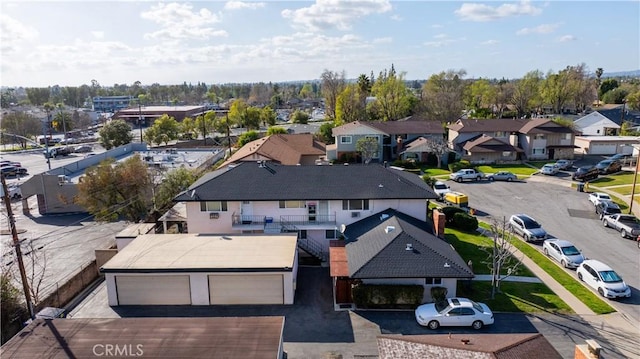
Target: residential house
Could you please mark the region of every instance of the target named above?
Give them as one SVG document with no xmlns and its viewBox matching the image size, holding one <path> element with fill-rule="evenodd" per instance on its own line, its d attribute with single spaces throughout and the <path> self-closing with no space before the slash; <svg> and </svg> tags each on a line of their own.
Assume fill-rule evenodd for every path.
<svg viewBox="0 0 640 359">
<path fill-rule="evenodd" d="M 461 119 L 448 126 L 450 148 L 461 154 L 471 162 L 482 163 L 493 161 L 499 161 L 547 159 L 572 159 L 574 155 L 574 141 L 575 135 L 573 130 L 558 124 L 547 118 L 534 118 L 532 119 Z"/>
<path fill-rule="evenodd" d="M 221 165 L 223 167 L 228 165 L 246 161 L 255 162 L 264 160 L 285 165 L 313 165 L 318 161 L 322 161 L 326 154 L 325 144 L 315 139 L 312 134 L 277 134 L 258 139 L 245 144 Z"/>
<path fill-rule="evenodd" d="M 635 127 L 640 126 L 640 111 L 631 110 L 626 104 L 605 104 L 597 109 L 598 112 L 612 121 L 621 126 L 624 122 L 629 122 Z"/>
<path fill-rule="evenodd" d="M 187 226 L 189 233 L 228 233 L 232 234 L 297 232 L 300 238 L 299 245 L 312 254 L 325 259 L 329 246 L 329 240 L 337 238 L 340 228 L 388 208 L 392 208 L 423 221 L 427 221 L 427 200 L 438 198 L 432 189 L 417 175 L 381 165 L 287 166 L 264 162 L 258 163 L 242 162 L 237 165 L 217 170 L 205 175 L 173 200 L 186 203 Z"/>
<path fill-rule="evenodd" d="M 379 359 L 393 359 L 397 358 L 410 359 L 453 359 L 464 358 L 487 359 L 536 358 L 555 359 L 563 358 L 541 333 L 481 334 L 450 334 L 412 335 L 380 335 L 377 339 Z"/>
<path fill-rule="evenodd" d="M 443 239 L 435 236 L 430 222 L 423 221 L 392 209 L 387 209 L 346 226 L 342 234 L 345 239 L 332 241 L 330 252 L 330 271 L 334 284 L 335 304 L 341 306 L 351 303 L 351 285 L 355 280 L 367 284 L 418 285 L 424 286 L 423 302 L 432 302 L 430 291 L 434 286 L 447 288 L 447 297 L 456 297 L 457 280 L 471 280 L 474 276 L 473 272 L 451 245 Z"/>
<path fill-rule="evenodd" d="M 109 305 L 190 305 L 293 304 L 297 277 L 298 262 L 297 235 L 293 233 L 283 233 L 272 235 L 211 235 L 190 233 L 186 234 L 150 234 L 138 236 L 99 269 L 105 276 Z"/>
<path fill-rule="evenodd" d="M 283 347 L 283 334 L 285 317 L 281 316 L 259 317 L 158 318 L 103 318 L 93 319 L 67 318 L 47 320 L 37 318 L 1 347 L 0 356 L 4 358 L 81 358 L 104 357 L 187 358 L 204 358 L 213 359 L 232 358 L 255 359 L 280 359 L 286 357 Z"/>
<path fill-rule="evenodd" d="M 591 155 L 603 155 L 608 156 L 620 153 L 621 154 L 634 154 L 634 148 L 638 143 L 638 137 L 634 136 L 576 136 L 575 140 L 575 144 L 580 153 Z"/>
<path fill-rule="evenodd" d="M 378 153 L 373 157 L 373 161 L 379 162 L 386 161 L 392 161 L 400 157 L 405 145 L 421 137 L 442 140 L 444 136 L 444 130 L 440 122 L 427 120 L 416 117 L 409 117 L 401 120 L 381 122 L 382 121 L 357 121 L 345 124 L 334 128 L 332 133 L 335 138 L 335 144 L 327 146 L 327 159 L 332 160 L 341 160 L 359 157 L 356 147 L 357 141 L 362 138 L 373 138 L 377 140 L 379 147 Z"/>
<path fill-rule="evenodd" d="M 597 111 L 594 111 L 574 121 L 575 128 L 577 132 L 584 136 L 593 136 L 616 135 L 619 133 L 621 126 L 608 118 Z"/>
</svg>

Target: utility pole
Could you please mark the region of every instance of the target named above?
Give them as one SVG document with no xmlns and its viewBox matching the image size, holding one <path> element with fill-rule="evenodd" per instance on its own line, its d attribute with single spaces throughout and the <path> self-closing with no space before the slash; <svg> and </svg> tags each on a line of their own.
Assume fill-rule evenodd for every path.
<svg viewBox="0 0 640 359">
<path fill-rule="evenodd" d="M 636 158 L 636 164 L 634 173 L 632 189 L 630 202 L 629 207 L 629 214 L 633 214 L 632 210 L 634 201 L 634 198 L 636 190 L 637 178 L 639 169 L 640 159 L 640 152 L 639 154 Z"/>
<path fill-rule="evenodd" d="M 24 293 L 29 315 L 31 319 L 35 319 L 27 277 L 25 269 L 19 240 L 11 206 L 11 201 L 9 197 L 8 190 L 4 174 L 0 175 L 2 187 L 4 195 L 4 201 L 7 211 L 7 215 L 9 220 L 10 228 L 17 259 L 23 287 Z"/>
<path fill-rule="evenodd" d="M 141 105 L 141 102 L 139 97 L 138 99 L 139 117 L 138 122 L 139 122 L 140 140 L 141 144 L 143 142 L 143 138 L 142 123 Z"/>
</svg>

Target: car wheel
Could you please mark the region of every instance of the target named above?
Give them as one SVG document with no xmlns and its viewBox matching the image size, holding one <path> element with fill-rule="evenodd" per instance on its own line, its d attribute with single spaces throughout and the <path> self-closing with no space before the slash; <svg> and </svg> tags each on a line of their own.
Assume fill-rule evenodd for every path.
<svg viewBox="0 0 640 359">
<path fill-rule="evenodd" d="M 561 263 L 562 267 L 567 268 L 567 265 L 565 260 L 561 260 Z"/>
<path fill-rule="evenodd" d="M 462 178 L 460 177 L 456 179 L 456 182 L 461 183 L 462 182 Z"/>
<path fill-rule="evenodd" d="M 509 176 L 507 179 L 508 182 L 511 182 L 512 180 L 511 176 L 510 178 Z"/>
<path fill-rule="evenodd" d="M 627 233 L 626 230 L 622 229 L 620 233 L 620 234 L 622 238 L 626 238 L 627 237 Z"/>
<path fill-rule="evenodd" d="M 605 297 L 604 293 L 602 289 L 603 288 L 598 288 L 598 293 L 603 297 Z"/>
<path fill-rule="evenodd" d="M 494 177 L 489 177 L 489 179 L 488 177 L 489 181 L 494 181 L 495 180 Z"/>
<path fill-rule="evenodd" d="M 428 328 L 434 330 L 438 329 L 440 325 L 438 321 L 433 320 L 428 323 Z"/>
<path fill-rule="evenodd" d="M 608 223 L 606 219 L 604 219 L 603 221 L 603 225 L 606 229 L 608 227 Z"/>
<path fill-rule="evenodd" d="M 472 328 L 476 330 L 478 330 L 482 328 L 483 326 L 483 322 L 479 320 L 472 322 Z"/>
<path fill-rule="evenodd" d="M 481 178 L 479 175 L 477 178 L 476 176 L 476 181 L 480 181 L 481 179 Z"/>
<path fill-rule="evenodd" d="M 543 251 L 546 256 L 550 256 L 549 255 L 547 248 L 544 248 Z"/>
<path fill-rule="evenodd" d="M 578 273 L 578 277 L 580 281 L 583 281 L 583 278 L 582 273 Z"/>
<path fill-rule="evenodd" d="M 524 235 L 523 238 L 526 242 L 530 242 L 531 238 L 529 235 Z"/>
</svg>

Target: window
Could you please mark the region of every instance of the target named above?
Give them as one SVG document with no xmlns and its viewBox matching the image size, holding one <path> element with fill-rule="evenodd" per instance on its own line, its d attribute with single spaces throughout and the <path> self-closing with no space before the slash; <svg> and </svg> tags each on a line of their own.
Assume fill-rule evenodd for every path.
<svg viewBox="0 0 640 359">
<path fill-rule="evenodd" d="M 545 154 L 545 148 L 534 148 L 532 151 L 533 154 Z"/>
<path fill-rule="evenodd" d="M 369 208 L 369 200 L 343 200 L 342 203 L 343 210 L 368 210 Z"/>
<path fill-rule="evenodd" d="M 544 134 L 535 134 L 534 137 L 535 140 L 541 140 L 545 139 L 545 138 Z"/>
<path fill-rule="evenodd" d="M 351 144 L 352 142 L 352 136 L 340 136 L 340 143 L 343 144 Z"/>
<path fill-rule="evenodd" d="M 427 277 L 426 279 L 425 277 L 425 284 L 428 285 L 441 285 L 442 283 L 442 279 L 440 278 Z"/>
<path fill-rule="evenodd" d="M 502 154 L 503 157 L 509 157 L 511 156 L 511 152 L 509 151 L 503 151 Z"/>
<path fill-rule="evenodd" d="M 572 134 L 571 133 L 568 133 L 564 134 L 564 139 L 567 140 L 571 140 L 572 136 Z"/>
<path fill-rule="evenodd" d="M 200 202 L 200 209 L 202 212 L 223 211 L 227 211 L 227 202 L 225 201 L 208 201 L 204 202 Z"/>
<path fill-rule="evenodd" d="M 304 201 L 279 201 L 279 208 L 305 208 L 306 206 Z"/>
<path fill-rule="evenodd" d="M 460 315 L 471 315 L 469 316 L 475 315 L 475 311 L 471 308 L 463 307 L 464 308 L 460 308 Z"/>
<path fill-rule="evenodd" d="M 498 131 L 496 132 L 495 133 L 495 137 L 506 137 L 507 135 L 507 133 L 503 131 Z"/>
<path fill-rule="evenodd" d="M 299 233 L 299 238 L 302 239 L 307 239 L 307 230 L 300 230 Z"/>
<path fill-rule="evenodd" d="M 336 237 L 336 231 L 335 229 L 333 230 L 326 230 L 325 233 L 325 238 L 328 239 L 335 239 Z"/>
</svg>

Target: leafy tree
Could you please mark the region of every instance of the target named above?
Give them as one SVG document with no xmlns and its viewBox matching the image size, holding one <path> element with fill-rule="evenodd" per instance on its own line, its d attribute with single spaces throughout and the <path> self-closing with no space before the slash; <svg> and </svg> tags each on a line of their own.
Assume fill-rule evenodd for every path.
<svg viewBox="0 0 640 359">
<path fill-rule="evenodd" d="M 628 93 L 626 89 L 619 87 L 614 89 L 613 89 L 604 93 L 602 97 L 602 101 L 607 104 L 621 104 L 623 103 L 625 98 L 627 97 Z"/>
<path fill-rule="evenodd" d="M 396 74 L 393 64 L 391 69 L 380 73 L 377 80 L 373 85 L 371 91 L 372 96 L 375 96 L 375 100 L 371 105 L 371 111 L 375 113 L 375 117 L 384 121 L 394 121 L 408 116 L 412 110 L 412 103 L 411 99 L 412 95 L 405 85 L 404 73 Z"/>
<path fill-rule="evenodd" d="M 292 114 L 292 122 L 295 123 L 303 124 L 307 124 L 309 119 L 309 115 L 303 111 L 297 110 Z"/>
<path fill-rule="evenodd" d="M 553 122 L 562 126 L 565 127 L 569 128 L 575 131 L 577 130 L 576 126 L 573 120 L 567 118 L 557 117 L 551 120 L 553 121 Z"/>
<path fill-rule="evenodd" d="M 336 102 L 336 115 L 335 119 L 336 123 L 343 124 L 366 119 L 366 111 L 365 102 L 357 84 L 348 84 L 338 96 Z"/>
<path fill-rule="evenodd" d="M 30 103 L 35 106 L 40 106 L 49 101 L 50 93 L 50 88 L 27 88 L 26 93 Z"/>
<path fill-rule="evenodd" d="M 457 120 L 462 114 L 462 110 L 464 109 L 463 96 L 465 85 L 463 78 L 466 74 L 465 70 L 451 70 L 432 75 L 423 86 L 422 105 L 426 113 L 430 119 L 439 121 L 444 123 Z"/>
<path fill-rule="evenodd" d="M 228 114 L 229 119 L 235 124 L 242 128 L 246 126 L 246 121 L 247 111 L 248 105 L 242 100 L 239 99 L 234 101 L 230 107 Z"/>
<path fill-rule="evenodd" d="M 640 89 L 637 90 L 627 95 L 626 100 L 628 105 L 630 109 L 637 111 L 640 111 Z"/>
<path fill-rule="evenodd" d="M 347 84 L 345 79 L 346 75 L 344 71 L 340 73 L 325 69 L 321 75 L 321 93 L 325 100 L 325 113 L 328 119 L 332 120 L 336 118 L 336 108 L 337 98 Z"/>
<path fill-rule="evenodd" d="M 606 93 L 619 87 L 619 83 L 616 79 L 610 78 L 612 79 L 607 79 L 602 82 L 598 90 L 598 94 L 599 98 L 602 98 Z"/>
<path fill-rule="evenodd" d="M 638 136 L 639 132 L 634 130 L 633 131 L 634 125 L 635 126 L 633 122 L 629 121 L 624 121 L 621 126 L 620 131 L 620 135 L 623 136 Z"/>
<path fill-rule="evenodd" d="M 4 133 L 18 135 L 27 138 L 32 138 L 42 134 L 42 125 L 41 121 L 31 114 L 24 112 L 10 112 L 3 116 L 0 122 L 0 128 Z M 22 148 L 27 148 L 27 142 L 25 139 L 16 137 L 14 141 L 20 143 Z"/>
<path fill-rule="evenodd" d="M 568 79 L 568 73 L 564 70 L 556 74 L 548 73 L 547 78 L 542 82 L 541 93 L 544 102 L 550 105 L 555 113 L 561 113 L 564 106 L 571 97 L 570 89 Z"/>
<path fill-rule="evenodd" d="M 259 108 L 255 107 L 248 107 L 246 110 L 245 114 L 245 119 L 244 123 L 246 128 L 249 129 L 259 130 L 260 129 L 261 119 L 261 111 Z"/>
<path fill-rule="evenodd" d="M 597 68 L 595 72 L 596 78 L 597 99 L 597 101 L 598 107 L 600 104 L 600 89 L 602 81 L 601 78 L 603 74 L 604 73 L 603 68 Z"/>
<path fill-rule="evenodd" d="M 3 108 L 9 108 L 12 103 L 18 103 L 17 99 L 15 95 L 15 89 L 11 88 L 6 88 L 1 91 L 0 96 L 0 107 Z"/>
<path fill-rule="evenodd" d="M 157 209 L 161 212 L 170 208 L 173 204 L 173 198 L 186 189 L 196 180 L 196 176 L 192 170 L 183 167 L 170 171 L 166 174 L 158 187 L 155 191 L 154 203 L 155 203 Z"/>
<path fill-rule="evenodd" d="M 115 221 L 122 217 L 133 222 L 137 222 L 145 218 L 152 199 L 151 192 L 152 182 L 145 163 L 137 154 L 121 162 L 117 162 L 112 158 L 107 159 L 96 166 L 90 168 L 86 171 L 82 181 L 78 183 L 78 195 L 75 200 L 99 221 Z"/>
<path fill-rule="evenodd" d="M 167 145 L 169 141 L 176 140 L 178 136 L 180 130 L 180 126 L 178 122 L 172 117 L 164 113 L 162 116 L 155 120 L 152 126 L 145 131 L 145 138 L 149 138 L 148 139 L 150 143 L 163 143 Z M 147 132 L 150 132 L 149 137 L 146 136 Z"/>
<path fill-rule="evenodd" d="M 73 122 L 72 117 L 70 113 L 64 111 L 64 105 L 59 102 L 56 106 L 58 111 L 55 114 L 52 122 L 52 126 L 56 131 L 61 132 L 67 132 L 73 129 Z"/>
<path fill-rule="evenodd" d="M 366 97 L 370 95 L 371 93 L 373 83 L 372 79 L 368 77 L 364 74 L 360 74 L 358 77 L 357 82 L 357 86 L 360 94 L 364 96 L 364 100 L 366 100 Z"/>
<path fill-rule="evenodd" d="M 264 127 L 265 126 L 272 126 L 276 124 L 277 115 L 276 113 L 270 106 L 266 106 L 261 110 L 260 115 L 260 119 Z"/>
<path fill-rule="evenodd" d="M 541 101 L 540 92 L 540 87 L 543 80 L 543 75 L 539 70 L 529 72 L 521 79 L 516 82 L 514 88 L 510 101 L 511 104 L 515 106 L 518 118 L 521 118 L 528 114 L 539 105 Z"/>
<path fill-rule="evenodd" d="M 487 79 L 479 79 L 474 81 L 466 88 L 465 97 L 466 107 L 477 112 L 481 109 L 488 109 L 495 101 L 497 94 L 497 90 Z M 475 116 L 476 118 L 480 118 L 479 116 Z"/>
<path fill-rule="evenodd" d="M 180 130 L 180 132 L 187 137 L 192 137 L 198 133 L 197 129 L 196 128 L 196 123 L 191 117 L 187 117 L 183 119 L 183 121 L 179 124 Z"/>
<path fill-rule="evenodd" d="M 112 148 L 127 144 L 132 142 L 133 138 L 130 125 L 123 120 L 112 120 L 104 125 L 98 132 L 100 144 L 106 149 L 108 150 Z"/>
<path fill-rule="evenodd" d="M 363 159 L 363 163 L 367 164 L 370 163 L 373 158 L 378 154 L 379 150 L 379 144 L 377 139 L 372 137 L 364 137 L 359 139 L 356 143 L 356 149 L 361 155 Z"/>
<path fill-rule="evenodd" d="M 258 139 L 260 134 L 256 131 L 249 131 L 242 134 L 238 137 L 238 141 L 237 143 L 238 147 L 241 147 L 250 142 Z"/>
<path fill-rule="evenodd" d="M 267 133 L 268 136 L 278 134 L 288 134 L 287 130 L 285 128 L 278 126 L 273 126 L 268 128 Z"/>
<path fill-rule="evenodd" d="M 332 144 L 335 142 L 335 138 L 333 137 L 332 130 L 336 125 L 335 126 L 335 121 L 330 121 L 332 122 L 326 122 L 321 125 L 317 133 L 316 134 L 320 139 L 320 140 L 326 144 Z"/>
<path fill-rule="evenodd" d="M 299 96 L 304 99 L 313 98 L 315 95 L 313 91 L 313 89 L 310 83 L 305 83 L 300 91 Z"/>
</svg>

